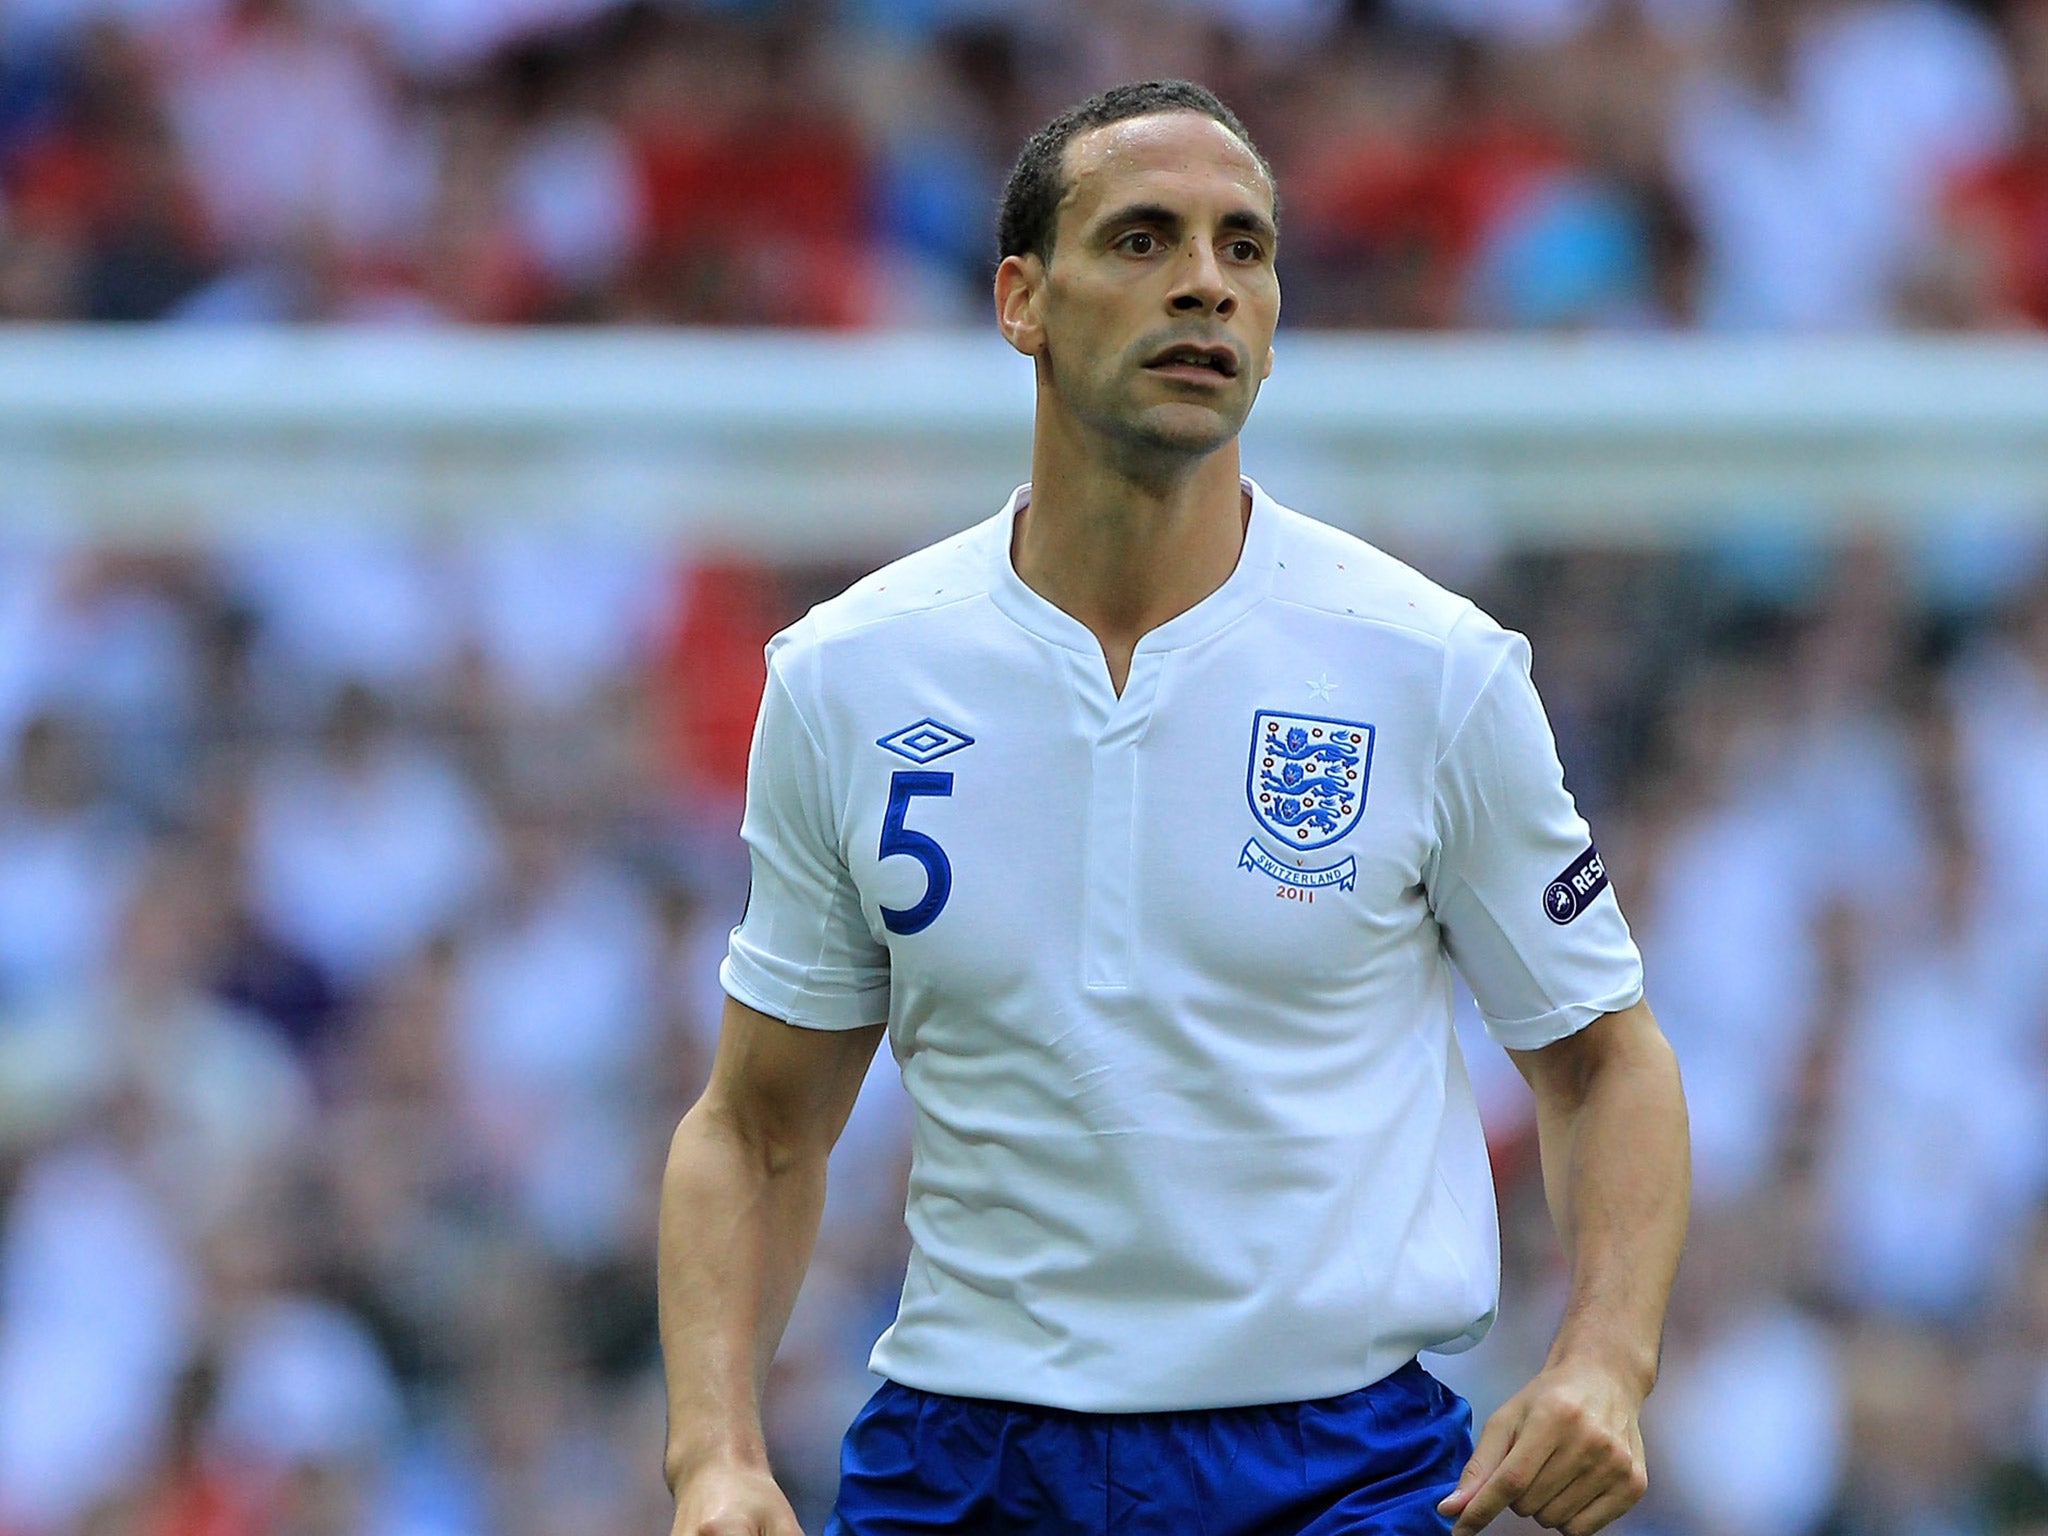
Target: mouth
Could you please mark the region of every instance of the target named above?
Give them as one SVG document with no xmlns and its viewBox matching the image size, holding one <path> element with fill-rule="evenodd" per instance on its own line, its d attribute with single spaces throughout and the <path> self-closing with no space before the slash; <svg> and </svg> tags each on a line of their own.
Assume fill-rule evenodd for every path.
<svg viewBox="0 0 2048 1536">
<path fill-rule="evenodd" d="M 1238 357 L 1230 347 L 1180 343 L 1161 350 L 1144 365 L 1146 371 L 1167 377 L 1203 384 L 1234 378 L 1238 371 Z"/>
</svg>

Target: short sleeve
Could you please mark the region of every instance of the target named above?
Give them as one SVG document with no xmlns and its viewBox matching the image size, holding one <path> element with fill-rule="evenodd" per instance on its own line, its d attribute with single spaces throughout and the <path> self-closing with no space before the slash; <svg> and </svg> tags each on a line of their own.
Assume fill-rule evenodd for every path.
<svg viewBox="0 0 2048 1536">
<path fill-rule="evenodd" d="M 867 928 L 856 885 L 841 853 L 835 827 L 825 753 L 798 706 L 775 646 L 770 646 L 768 675 L 751 749 L 742 836 L 750 851 L 751 887 L 745 915 L 732 934 L 719 977 L 725 992 L 748 1007 L 798 1026 L 832 1030 L 851 1029 L 887 1020 L 890 988 L 888 954 Z"/>
<path fill-rule="evenodd" d="M 1454 628 L 1444 691 L 1444 730 L 1436 772 L 1436 851 L 1425 883 L 1446 951 L 1470 985 L 1490 1034 L 1505 1047 L 1531 1050 L 1573 1033 L 1603 1014 L 1633 1005 L 1643 993 L 1642 963 L 1587 826 L 1566 789 L 1555 741 L 1530 677 L 1528 643 L 1475 612 Z"/>
</svg>

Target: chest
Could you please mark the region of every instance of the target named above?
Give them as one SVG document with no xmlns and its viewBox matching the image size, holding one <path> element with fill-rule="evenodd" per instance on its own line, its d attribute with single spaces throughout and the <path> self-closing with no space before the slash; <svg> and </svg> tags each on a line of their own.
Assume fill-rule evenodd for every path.
<svg viewBox="0 0 2048 1536">
<path fill-rule="evenodd" d="M 1228 989 L 1342 987 L 1424 918 L 1420 886 L 1429 855 L 1437 673 L 1434 656 L 1414 644 L 1297 624 L 1285 635 L 1234 634 L 1187 650 L 1135 654 L 1121 697 L 1110 690 L 1101 658 L 1034 645 L 924 657 L 863 684 L 857 710 L 842 721 L 841 849 L 874 938 L 888 947 L 897 986 L 978 997 L 1046 981 L 1104 991 L 1155 986 L 1164 975 Z"/>
</svg>

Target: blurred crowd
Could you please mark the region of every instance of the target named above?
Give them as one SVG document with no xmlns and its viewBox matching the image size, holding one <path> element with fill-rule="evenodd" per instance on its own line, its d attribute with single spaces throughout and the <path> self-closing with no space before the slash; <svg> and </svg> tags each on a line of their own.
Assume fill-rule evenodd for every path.
<svg viewBox="0 0 2048 1536">
<path fill-rule="evenodd" d="M 362 527 L 132 547 L 0 530 L 0 1536 L 578 1536 L 668 1528 L 653 1284 L 654 1197 L 671 1127 L 703 1083 L 719 1004 L 714 966 L 745 894 L 737 802 L 766 636 L 854 572 L 715 564 L 619 534 L 403 536 Z M 1001 176 L 1030 128 L 1101 83 L 1157 73 L 1202 78 L 1237 106 L 1281 174 L 1288 323 L 1389 328 L 2007 329 L 2048 324 L 2048 0 L 869 0 L 620 5 L 607 0 L 0 0 L 0 319 L 906 325 L 981 321 Z M 1730 538 L 1675 551 L 1399 548 L 1533 637 L 1538 678 L 1688 1078 L 1699 1213 L 1650 1420 L 1653 1495 L 1620 1529 L 1635 1536 L 2048 1536 L 2048 539 L 1958 519 L 1938 541 Z M 823 1238 L 772 1382 L 768 1425 L 780 1473 L 813 1531 L 902 1273 L 907 1109 L 883 1055 L 836 1158 Z M 1520 1078 L 1467 1019 L 1504 1213 L 1504 1321 L 1479 1351 L 1430 1364 L 1486 1412 L 1538 1365 L 1563 1292 Z"/>
<path fill-rule="evenodd" d="M 1666 1536 L 2032 1536 L 2048 1534 L 2048 538 L 2018 539 L 1998 573 L 1959 579 L 1954 529 L 1912 544 L 1849 543 L 1820 564 L 1761 546 L 1674 558 L 1587 553 L 1504 573 L 1497 607 L 1530 633 L 1568 775 L 1593 819 L 1646 960 L 1650 997 L 1683 1066 L 1694 1139 L 1695 1224 L 1674 1300 L 1659 1388 L 1646 1417 L 1653 1494 L 1624 1530 Z M 1526 1096 L 1472 1031 L 1467 1052 L 1497 1084 L 1489 1116 L 1506 1240 L 1504 1323 L 1474 1356 L 1431 1362 L 1481 1406 L 1500 1401 L 1541 1364 L 1565 1286 L 1533 1162 Z"/>
<path fill-rule="evenodd" d="M 282 535 L 148 549 L 30 539 L 0 534 L 0 1532 L 7 1536 L 577 1536 L 667 1529 L 653 1251 L 657 1180 L 672 1126 L 704 1081 L 719 1003 L 714 966 L 745 894 L 736 805 L 764 637 L 849 573 L 705 568 L 619 537 Z M 1653 1497 L 1623 1528 L 1640 1536 L 2044 1536 L 2048 1505 L 2048 538 L 2012 533 L 1965 547 L 1744 541 L 1686 550 L 1415 554 L 1530 634 L 1574 789 L 1595 823 L 1687 1076 L 1696 1142 L 1699 1213 L 1650 1423 Z M 823 1239 L 773 1378 L 768 1424 L 778 1467 L 813 1532 L 831 1500 L 838 1434 L 873 1385 L 864 1358 L 901 1285 L 907 1107 L 883 1052 L 836 1157 Z M 1430 1361 L 1485 1413 L 1539 1364 L 1564 1283 L 1535 1165 L 1530 1103 L 1504 1053 L 1465 1030 L 1500 1184 L 1506 1246 L 1504 1322 L 1477 1352 Z"/>
<path fill-rule="evenodd" d="M 2048 0 L 696 0 L 12 0 L 0 5 L 0 318 L 588 322 L 857 326 L 947 324 L 986 316 L 996 196 L 1018 145 L 1050 113 L 1109 82 L 1161 74 L 1201 78 L 1238 108 L 1279 172 L 1287 215 L 1282 261 L 1289 324 L 1406 328 L 1996 329 L 2048 324 Z"/>
</svg>

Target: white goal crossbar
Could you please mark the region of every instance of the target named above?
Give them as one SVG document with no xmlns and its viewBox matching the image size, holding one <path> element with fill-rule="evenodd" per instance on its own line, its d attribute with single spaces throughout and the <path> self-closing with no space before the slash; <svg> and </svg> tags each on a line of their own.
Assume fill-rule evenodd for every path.
<svg viewBox="0 0 2048 1536">
<path fill-rule="evenodd" d="M 600 522 L 769 557 L 862 555 L 931 537 L 983 517 L 1028 472 L 1031 368 L 990 334 L 880 334 L 841 337 L 748 332 L 155 329 L 0 328 L 0 528 L 45 523 L 134 538 L 326 518 L 390 520 L 427 529 L 516 520 Z M 1276 367 L 1245 434 L 1244 465 L 1276 495 L 1365 533 L 1394 524 L 1529 540 L 1671 541 L 1749 521 L 1936 523 L 1958 515 L 2048 519 L 2048 343 L 2019 339 L 1389 338 L 1281 333 Z"/>
</svg>

